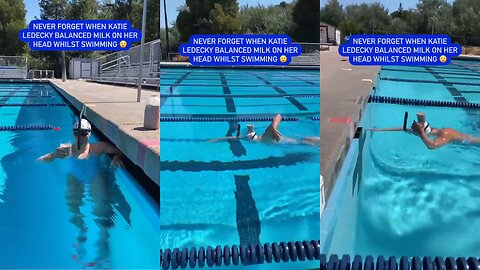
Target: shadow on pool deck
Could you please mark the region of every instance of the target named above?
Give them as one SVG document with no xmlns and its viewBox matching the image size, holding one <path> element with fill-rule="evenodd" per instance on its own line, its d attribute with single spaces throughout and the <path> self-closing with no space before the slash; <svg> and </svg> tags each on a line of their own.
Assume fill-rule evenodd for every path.
<svg viewBox="0 0 480 270">
<path fill-rule="evenodd" d="M 357 103 L 358 98 L 362 96 L 365 101 L 372 89 L 372 84 L 368 82 L 363 82 L 362 79 L 370 79 L 375 83 L 376 76 L 379 71 L 379 66 L 353 66 L 349 63 L 347 58 L 343 57 L 338 54 L 338 47 L 332 46 L 329 51 L 320 51 L 320 58 L 321 108 L 320 116 L 321 124 L 321 140 L 320 144 L 321 154 L 321 173 L 325 182 L 326 202 L 332 190 L 337 176 L 341 167 L 343 159 L 346 154 L 356 126 L 359 120 L 359 114 L 362 106 Z M 347 118 L 351 118 L 351 124 L 343 123 Z M 328 121 L 332 118 L 338 118 L 343 121 Z"/>
<path fill-rule="evenodd" d="M 151 95 L 159 93 L 146 90 L 142 90 L 142 95 L 141 102 L 136 102 L 137 90 L 133 88 L 93 83 L 77 80 L 70 80 L 63 82 L 61 80 L 53 79 L 49 82 L 75 107 L 80 111 L 84 103 L 86 106 L 86 112 L 85 117 L 121 150 L 133 163 L 137 165 L 159 186 L 160 168 L 160 161 L 159 154 L 160 150 L 159 139 L 160 130 L 145 130 L 143 127 L 144 111 L 146 104 Z"/>
</svg>

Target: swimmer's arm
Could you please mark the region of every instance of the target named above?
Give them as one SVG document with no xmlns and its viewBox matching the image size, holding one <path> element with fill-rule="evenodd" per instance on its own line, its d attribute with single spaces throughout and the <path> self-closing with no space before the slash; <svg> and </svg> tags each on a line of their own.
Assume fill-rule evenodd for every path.
<svg viewBox="0 0 480 270">
<path fill-rule="evenodd" d="M 433 150 L 434 150 L 446 144 L 447 142 L 446 140 L 437 138 L 435 140 L 431 140 L 426 133 L 422 130 L 421 129 L 419 135 L 423 142 L 427 147 L 428 149 Z"/>
<path fill-rule="evenodd" d="M 400 127 L 396 128 L 383 128 L 385 129 L 372 128 L 366 129 L 368 130 L 377 132 L 386 131 L 404 131 L 403 127 Z M 406 131 L 411 131 L 410 129 L 406 129 Z"/>
<path fill-rule="evenodd" d="M 216 139 L 208 140 L 208 142 L 216 142 L 225 141 L 234 140 L 238 140 L 241 138 L 237 137 L 230 136 L 228 137 L 220 138 Z"/>
<path fill-rule="evenodd" d="M 111 144 L 106 142 L 99 142 L 96 144 L 97 146 L 96 152 L 97 151 L 100 153 L 104 153 L 116 155 L 123 155 L 123 154 L 118 148 Z"/>
<path fill-rule="evenodd" d="M 56 156 L 55 158 L 55 153 L 51 153 L 44 155 L 38 158 L 37 157 L 37 161 L 51 161 L 55 160 Z"/>
</svg>

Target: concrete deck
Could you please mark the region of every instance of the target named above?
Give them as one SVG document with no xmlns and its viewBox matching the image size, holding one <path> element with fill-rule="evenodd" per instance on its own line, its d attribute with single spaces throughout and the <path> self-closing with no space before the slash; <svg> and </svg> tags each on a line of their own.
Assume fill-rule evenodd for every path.
<svg viewBox="0 0 480 270">
<path fill-rule="evenodd" d="M 327 202 L 332 190 L 356 128 L 365 102 L 372 89 L 372 83 L 362 81 L 362 79 L 369 79 L 374 83 L 380 67 L 366 66 L 353 66 L 348 62 L 348 58 L 343 57 L 339 55 L 337 46 L 331 46 L 329 51 L 320 51 L 321 73 L 320 71 L 321 93 L 321 135 L 320 147 L 321 151 L 321 175 L 323 176 L 326 200 Z"/>
<path fill-rule="evenodd" d="M 148 90 L 142 90 L 141 102 L 136 102 L 137 89 L 133 88 L 93 83 L 80 80 L 68 80 L 65 82 L 53 78 L 50 82 L 70 103 L 80 111 L 85 103 L 86 107 L 85 117 L 120 149 L 133 163 L 137 165 L 159 186 L 160 168 L 160 159 L 159 130 L 147 130 L 143 129 L 144 110 L 149 97 L 156 93 Z"/>
</svg>

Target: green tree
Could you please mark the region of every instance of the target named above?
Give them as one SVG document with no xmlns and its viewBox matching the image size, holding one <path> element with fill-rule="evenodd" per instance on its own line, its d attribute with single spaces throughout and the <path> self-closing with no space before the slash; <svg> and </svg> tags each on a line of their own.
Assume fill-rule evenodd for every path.
<svg viewBox="0 0 480 270">
<path fill-rule="evenodd" d="M 399 5 L 399 6 L 398 10 L 390 14 L 390 15 L 392 18 L 393 19 L 398 18 L 403 20 L 404 18 L 404 13 L 405 15 L 404 10 L 401 2 Z"/>
<path fill-rule="evenodd" d="M 362 28 L 353 21 L 347 19 L 342 22 L 339 27 L 341 31 L 344 35 L 348 35 L 361 34 L 365 31 Z"/>
<path fill-rule="evenodd" d="M 0 0 L 0 55 L 19 55 L 23 53 L 25 45 L 18 37 L 19 30 L 26 28 L 25 17 L 26 13 L 24 4 L 22 0 Z"/>
<path fill-rule="evenodd" d="M 350 5 L 346 7 L 346 19 L 353 21 L 362 29 L 364 33 L 383 33 L 387 32 L 391 22 L 391 18 L 389 14 L 387 9 L 379 3 L 370 4 Z"/>
<path fill-rule="evenodd" d="M 160 0 L 148 0 L 148 4 L 146 26 L 146 30 L 145 40 L 148 41 L 159 39 L 160 35 L 159 29 L 160 19 Z"/>
<path fill-rule="evenodd" d="M 339 27 L 341 23 L 345 20 L 345 14 L 343 10 L 343 7 L 339 4 L 338 0 L 329 0 L 329 1 L 320 11 L 320 21 L 330 24 L 334 26 Z"/>
<path fill-rule="evenodd" d="M 311 42 L 316 43 L 320 42 L 320 2 L 315 0 L 316 1 L 308 0 L 298 0 L 295 5 L 292 16 L 293 16 L 293 21 L 295 24 L 294 29 L 291 34 L 292 38 L 299 42 Z"/>
<path fill-rule="evenodd" d="M 94 20 L 99 18 L 99 5 L 96 0 L 72 0 L 69 4 L 69 6 L 67 10 L 67 18 L 71 20 Z"/>
<path fill-rule="evenodd" d="M 449 5 L 446 0 L 421 0 L 417 5 L 417 10 L 419 14 L 421 19 L 419 25 L 419 31 L 422 33 L 437 33 L 440 31 L 436 31 L 435 27 L 438 26 L 438 21 L 443 19 L 441 12 L 445 12 L 445 7 Z"/>
<path fill-rule="evenodd" d="M 239 15 L 242 27 L 242 33 L 253 34 L 283 34 L 291 32 L 293 25 L 292 17 L 293 9 L 293 4 L 283 2 L 278 5 L 266 7 L 259 4 L 258 6 L 254 7 L 245 6 L 241 8 Z"/>
<path fill-rule="evenodd" d="M 35 69 L 50 69 L 54 70 L 56 77 L 61 76 L 61 57 L 60 52 L 56 51 L 30 51 L 30 56 L 35 59 L 39 59 L 41 61 L 35 61 L 29 62 L 30 68 Z M 39 0 L 40 14 L 40 19 L 45 20 L 56 20 L 54 19 L 62 20 L 67 19 L 67 15 L 69 7 L 67 0 Z M 68 65 L 68 58 L 66 58 L 66 65 Z"/>
<path fill-rule="evenodd" d="M 236 0 L 186 0 L 186 8 L 182 9 L 177 17 L 176 22 L 180 35 L 180 40 L 183 42 L 187 41 L 192 34 L 231 34 L 240 33 L 240 21 L 238 15 L 239 8 Z"/>
<path fill-rule="evenodd" d="M 118 19 L 127 20 L 131 23 L 133 28 L 141 29 L 142 21 L 142 14 L 143 0 L 116 0 L 114 6 L 112 7 L 113 19 Z"/>
<path fill-rule="evenodd" d="M 480 1 L 472 0 L 456 0 L 453 4 L 452 11 L 452 15 L 454 19 L 455 28 L 453 31 L 458 35 L 470 37 L 475 36 L 480 36 L 480 26 L 478 23 L 478 18 L 480 18 Z"/>
<path fill-rule="evenodd" d="M 67 0 L 39 0 L 40 14 L 40 19 L 45 20 L 66 19 L 67 15 L 67 10 L 68 4 Z"/>
</svg>

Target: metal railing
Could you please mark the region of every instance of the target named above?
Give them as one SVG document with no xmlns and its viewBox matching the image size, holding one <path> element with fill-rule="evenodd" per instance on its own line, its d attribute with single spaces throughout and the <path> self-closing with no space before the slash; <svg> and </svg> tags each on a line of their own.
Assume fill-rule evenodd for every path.
<svg viewBox="0 0 480 270">
<path fill-rule="evenodd" d="M 5 79 L 5 78 L 10 79 L 25 79 L 27 76 L 28 65 L 27 64 L 27 58 L 24 56 L 0 56 L 0 78 Z"/>
<path fill-rule="evenodd" d="M 28 78 L 31 79 L 44 79 L 53 78 L 55 77 L 55 73 L 54 70 L 29 70 L 28 74 Z M 38 74 L 38 78 L 37 76 Z"/>
<path fill-rule="evenodd" d="M 100 76 L 102 76 L 102 73 L 111 69 L 110 65 L 113 65 L 117 67 L 121 66 L 121 61 L 128 59 L 128 63 L 127 67 L 131 67 L 138 66 L 140 62 L 140 47 L 139 45 L 129 49 L 125 51 L 120 51 L 97 58 L 101 66 L 100 71 Z M 151 41 L 144 44 L 144 52 L 143 59 L 144 67 L 147 66 L 150 72 L 158 72 L 159 63 L 160 55 L 160 39 Z M 111 64 L 117 62 L 117 64 Z"/>
</svg>

